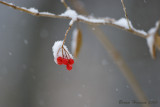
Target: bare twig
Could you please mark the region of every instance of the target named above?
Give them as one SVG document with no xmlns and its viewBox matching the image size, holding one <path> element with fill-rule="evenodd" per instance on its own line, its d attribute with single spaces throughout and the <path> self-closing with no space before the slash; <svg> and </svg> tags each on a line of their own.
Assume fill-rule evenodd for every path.
<svg viewBox="0 0 160 107">
<path fill-rule="evenodd" d="M 124 1 L 122 0 L 121 1 L 125 15 L 125 17 L 126 17 L 129 28 L 131 31 L 131 28 L 128 17 L 126 10 L 126 8 L 124 4 Z"/>
<path fill-rule="evenodd" d="M 110 25 L 121 29 L 132 33 L 138 36 L 143 38 L 147 38 L 147 33 L 143 34 L 145 33 L 140 32 L 137 30 L 131 29 L 131 30 L 123 26 L 119 25 L 115 23 L 116 21 L 115 19 L 111 18 L 98 18 L 88 17 L 81 15 L 77 14 L 77 20 L 75 21 L 83 22 L 87 24 L 94 25 Z M 57 18 L 68 19 L 72 20 L 72 17 L 69 15 L 61 15 L 63 14 L 57 15 L 52 13 L 46 12 L 38 12 L 38 10 L 34 11 L 31 11 L 31 8 L 29 9 L 22 7 L 16 6 L 10 3 L 5 2 L 1 1 L 0 2 L 0 3 L 13 8 L 17 10 L 18 10 L 31 14 L 35 16 L 40 16 L 44 17 Z M 67 8 L 67 4 L 63 2 L 66 6 Z M 69 10 L 71 10 L 70 8 Z M 73 9 L 72 11 L 74 11 Z"/>
</svg>

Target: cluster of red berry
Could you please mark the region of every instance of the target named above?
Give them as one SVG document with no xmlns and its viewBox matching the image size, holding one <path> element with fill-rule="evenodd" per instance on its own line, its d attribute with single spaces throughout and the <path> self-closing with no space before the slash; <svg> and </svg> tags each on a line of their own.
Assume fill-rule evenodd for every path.
<svg viewBox="0 0 160 107">
<path fill-rule="evenodd" d="M 57 58 L 57 63 L 58 65 L 62 65 L 62 64 L 66 65 L 66 69 L 68 70 L 72 70 L 72 65 L 74 64 L 74 60 L 72 59 L 68 59 L 60 57 Z"/>
</svg>

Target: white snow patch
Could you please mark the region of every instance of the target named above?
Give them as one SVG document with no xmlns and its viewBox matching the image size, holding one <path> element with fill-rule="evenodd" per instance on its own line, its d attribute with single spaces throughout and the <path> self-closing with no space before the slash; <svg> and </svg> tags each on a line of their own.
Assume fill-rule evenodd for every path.
<svg viewBox="0 0 160 107">
<path fill-rule="evenodd" d="M 28 10 L 26 7 L 20 7 L 23 9 Z"/>
<path fill-rule="evenodd" d="M 103 23 L 107 22 L 107 19 L 109 18 L 103 19 L 99 18 L 99 19 L 94 18 L 93 16 L 87 17 L 86 17 L 82 15 L 78 15 L 76 11 L 71 9 L 67 9 L 65 12 L 60 15 L 60 16 L 64 16 L 72 18 L 71 19 L 70 24 L 69 25 L 73 24 L 73 22 L 77 20 L 77 18 L 88 22 L 97 23 Z"/>
<path fill-rule="evenodd" d="M 10 5 L 15 5 L 12 3 L 7 3 Z"/>
<path fill-rule="evenodd" d="M 124 29 L 129 29 L 128 23 L 126 18 L 120 18 L 120 19 L 114 22 L 113 24 L 115 24 L 119 26 L 126 28 Z M 139 30 L 133 27 L 133 26 L 130 20 L 129 19 L 129 24 L 131 28 L 131 29 L 144 35 L 148 35 L 147 34 L 144 30 Z"/>
<path fill-rule="evenodd" d="M 47 15 L 55 15 L 55 14 L 48 12 L 40 12 L 40 14 Z"/>
<path fill-rule="evenodd" d="M 69 9 L 68 8 L 65 12 L 60 15 L 61 16 L 67 16 L 72 18 L 73 19 L 77 19 L 77 15 L 78 15 L 75 10 Z"/>
<path fill-rule="evenodd" d="M 153 55 L 153 51 L 151 50 L 153 50 L 154 40 L 154 35 L 150 35 L 147 39 L 147 46 L 148 44 L 150 54 Z"/>
<path fill-rule="evenodd" d="M 88 22 L 97 23 L 105 23 L 106 22 L 105 19 L 100 19 L 102 18 L 96 19 L 92 17 L 93 16 L 87 17 L 80 15 L 78 15 L 78 18 Z"/>
<path fill-rule="evenodd" d="M 55 63 L 57 64 L 57 58 L 59 57 L 63 57 L 62 52 L 62 50 L 63 40 L 61 41 L 56 41 L 53 46 L 52 49 Z M 73 60 L 73 57 L 68 50 L 67 46 L 64 45 L 63 47 L 68 53 L 71 59 L 72 58 Z M 67 58 L 64 51 L 63 50 L 64 58 Z"/>
<path fill-rule="evenodd" d="M 38 13 L 38 10 L 34 8 L 28 8 L 30 9 L 26 9 L 34 13 Z"/>
<path fill-rule="evenodd" d="M 70 25 L 72 25 L 77 19 L 78 14 L 77 13 L 76 11 L 68 8 L 65 12 L 60 15 L 60 16 L 64 16 L 69 17 L 72 19 L 69 24 Z"/>
<path fill-rule="evenodd" d="M 127 18 L 120 18 L 120 19 L 114 22 L 113 24 L 115 24 L 123 27 L 127 29 L 129 29 L 128 23 L 126 19 Z"/>
<path fill-rule="evenodd" d="M 147 36 L 147 34 L 144 30 L 140 30 L 136 29 L 132 26 L 130 27 L 135 31 Z"/>
<path fill-rule="evenodd" d="M 132 21 L 129 21 L 131 29 L 137 32 L 147 36 L 147 32 L 146 32 L 143 30 L 141 30 L 134 28 L 131 22 Z"/>
</svg>

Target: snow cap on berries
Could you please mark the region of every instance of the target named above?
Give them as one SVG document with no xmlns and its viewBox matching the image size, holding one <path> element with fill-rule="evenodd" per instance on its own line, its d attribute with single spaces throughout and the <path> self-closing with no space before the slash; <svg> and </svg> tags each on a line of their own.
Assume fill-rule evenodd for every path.
<svg viewBox="0 0 160 107">
<path fill-rule="evenodd" d="M 52 49 L 55 63 L 58 64 L 57 62 L 57 58 L 60 57 L 67 59 L 68 59 L 67 56 L 68 54 L 71 59 L 73 59 L 73 57 L 68 50 L 67 46 L 64 45 L 63 44 L 63 40 L 61 41 L 56 41 L 53 46 Z M 63 46 L 63 47 L 67 52 L 68 53 L 66 56 L 66 54 L 63 49 L 63 56 L 62 53 L 62 44 Z"/>
</svg>

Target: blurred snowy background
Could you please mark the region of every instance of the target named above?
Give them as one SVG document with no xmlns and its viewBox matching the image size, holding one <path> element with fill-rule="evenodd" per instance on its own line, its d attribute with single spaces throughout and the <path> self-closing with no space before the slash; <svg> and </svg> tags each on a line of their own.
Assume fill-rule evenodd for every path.
<svg viewBox="0 0 160 107">
<path fill-rule="evenodd" d="M 52 46 L 56 40 L 61 40 L 64 38 L 64 34 L 68 26 L 68 20 L 60 19 L 54 19 L 41 17 L 37 17 L 10 8 L 0 4 L 0 107 L 141 107 L 142 105 L 135 105 L 131 104 L 129 105 L 119 104 L 119 100 L 129 101 L 130 100 L 138 100 L 135 94 L 118 67 L 114 63 L 110 56 L 92 32 L 88 28 L 85 24 L 79 24 L 83 34 L 83 45 L 78 59 L 74 65 L 72 71 L 68 72 L 64 66 L 59 66 L 55 64 L 52 53 Z M 160 55 L 158 52 L 156 60 L 152 60 L 145 40 L 129 33 L 110 26 L 101 26 L 102 30 L 106 33 L 106 35 L 114 45 L 119 52 L 123 57 L 135 76 L 145 94 L 149 100 L 159 101 L 158 104 L 150 105 L 153 107 L 160 107 L 160 77 L 159 79 L 160 71 Z M 135 27 L 147 31 L 154 26 L 156 21 L 160 18 L 160 0 L 124 0 L 129 18 Z M 120 0 L 82 0 L 87 11 L 92 15 L 102 17 L 108 16 L 117 19 L 124 17 L 124 14 Z M 4 0 L 20 6 L 28 7 L 34 7 L 42 11 L 53 12 L 57 14 L 61 13 L 65 11 L 63 4 L 61 4 L 60 0 Z M 73 27 L 68 36 L 66 44 L 70 50 L 70 44 Z"/>
</svg>

